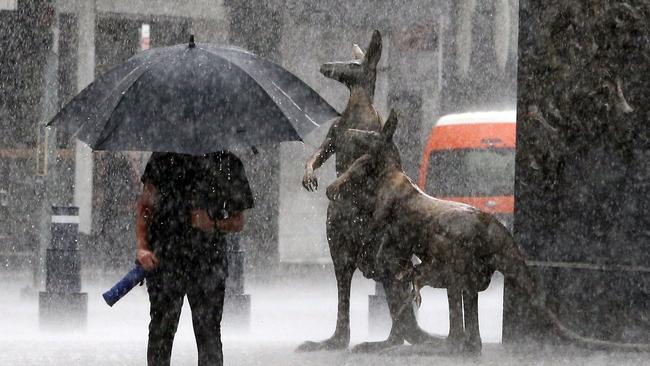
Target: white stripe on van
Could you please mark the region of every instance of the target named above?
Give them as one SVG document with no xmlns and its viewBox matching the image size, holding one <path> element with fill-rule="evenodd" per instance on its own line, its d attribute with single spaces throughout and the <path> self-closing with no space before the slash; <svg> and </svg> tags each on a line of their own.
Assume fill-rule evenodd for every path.
<svg viewBox="0 0 650 366">
<path fill-rule="evenodd" d="M 498 123 L 516 123 L 516 111 L 498 111 L 494 112 L 478 112 L 455 114 L 446 115 L 440 118 L 435 126 L 450 125 L 475 124 Z"/>
</svg>

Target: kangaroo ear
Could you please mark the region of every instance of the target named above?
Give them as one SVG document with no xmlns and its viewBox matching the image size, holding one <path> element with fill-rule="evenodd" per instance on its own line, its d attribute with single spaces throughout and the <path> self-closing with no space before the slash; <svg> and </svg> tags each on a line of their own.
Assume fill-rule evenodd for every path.
<svg viewBox="0 0 650 366">
<path fill-rule="evenodd" d="M 392 141 L 395 132 L 397 128 L 398 122 L 398 118 L 397 114 L 394 109 L 391 109 L 389 116 L 382 128 L 382 134 L 386 141 Z"/>
<path fill-rule="evenodd" d="M 380 33 L 378 30 L 374 30 L 372 36 L 371 40 L 366 52 L 364 61 L 371 67 L 375 67 L 378 63 L 381 56 L 382 50 L 382 38 Z"/>
<path fill-rule="evenodd" d="M 364 57 L 364 53 L 360 47 L 356 44 L 353 44 L 353 48 L 352 51 L 354 59 L 355 60 L 362 60 Z"/>
</svg>

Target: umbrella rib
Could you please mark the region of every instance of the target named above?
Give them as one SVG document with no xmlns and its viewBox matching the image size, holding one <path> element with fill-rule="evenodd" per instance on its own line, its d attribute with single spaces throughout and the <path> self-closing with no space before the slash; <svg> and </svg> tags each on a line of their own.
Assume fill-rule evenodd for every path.
<svg viewBox="0 0 650 366">
<path fill-rule="evenodd" d="M 138 65 L 126 75 L 120 79 L 120 80 L 116 85 L 111 88 L 110 92 L 106 93 L 104 97 L 96 104 L 100 105 L 104 104 L 111 96 L 114 91 L 121 86 L 124 81 L 128 79 L 128 77 L 138 70 L 142 67 L 142 65 Z M 83 130 L 84 126 L 83 124 L 71 135 L 74 137 L 78 137 L 79 133 Z M 104 132 L 105 127 L 103 127 L 101 131 L 97 135 L 101 137 Z M 90 145 L 96 145 L 96 140 L 94 144 L 90 141 L 86 142 Z M 108 113 L 108 118 L 110 118 L 110 113 Z"/>
<path fill-rule="evenodd" d="M 120 104 L 124 98 L 126 94 L 137 81 L 144 73 L 148 71 L 146 68 L 142 73 L 133 79 L 133 80 L 129 86 L 126 89 L 122 91 L 120 96 L 116 104 L 111 108 L 111 112 L 108 115 L 107 123 L 103 126 L 102 130 L 99 134 L 99 137 L 95 143 L 96 148 L 100 149 L 102 144 L 107 140 L 111 132 L 118 126 L 114 126 L 107 132 L 108 128 L 109 130 L 108 122 L 111 118 L 111 115 L 116 109 Z M 143 64 L 132 71 L 130 74 L 139 69 L 143 67 Z"/>
<path fill-rule="evenodd" d="M 303 113 L 306 118 L 313 124 L 317 127 L 321 125 L 314 121 L 308 113 L 301 107 L 297 104 L 293 97 L 288 94 L 285 90 L 274 82 L 270 77 L 269 80 L 277 90 L 278 90 L 289 99 L 291 103 L 295 105 L 298 110 Z M 290 77 L 294 78 L 296 82 L 302 83 L 305 87 L 310 88 L 305 82 L 301 80 L 295 75 L 278 64 L 270 60 L 260 57 L 255 56 L 257 61 L 263 64 L 266 64 L 272 68 L 280 69 L 287 73 Z M 340 116 L 340 113 L 330 106 L 331 110 L 336 116 Z M 256 77 L 251 75 L 254 79 Z M 313 89 L 312 91 L 314 94 L 315 92 Z M 254 54 L 250 54 L 254 56 Z"/>
<path fill-rule="evenodd" d="M 305 115 L 309 121 L 315 125 L 316 127 L 320 127 L 320 125 L 313 120 L 296 102 L 283 90 L 273 81 L 271 81 L 272 85 L 276 87 L 279 91 L 289 99 L 293 105 Z"/>
</svg>

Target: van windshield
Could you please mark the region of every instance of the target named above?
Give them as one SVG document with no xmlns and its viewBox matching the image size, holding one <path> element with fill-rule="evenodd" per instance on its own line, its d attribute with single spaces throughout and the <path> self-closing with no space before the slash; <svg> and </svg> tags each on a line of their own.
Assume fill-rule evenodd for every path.
<svg viewBox="0 0 650 366">
<path fill-rule="evenodd" d="M 512 195 L 514 190 L 515 154 L 514 149 L 452 150 L 433 150 L 430 156 L 426 180 L 425 191 L 433 196 L 446 197 L 479 197 Z"/>
</svg>

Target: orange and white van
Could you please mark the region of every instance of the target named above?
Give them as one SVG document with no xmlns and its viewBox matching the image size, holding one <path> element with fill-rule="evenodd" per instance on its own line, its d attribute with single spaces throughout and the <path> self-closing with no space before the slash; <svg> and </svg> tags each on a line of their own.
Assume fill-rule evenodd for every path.
<svg viewBox="0 0 650 366">
<path fill-rule="evenodd" d="M 425 146 L 418 179 L 418 185 L 425 192 L 437 198 L 450 200 L 468 204 L 495 215 L 511 229 L 514 209 L 514 183 L 516 128 L 516 111 L 504 111 L 502 112 L 478 112 L 447 115 L 440 118 L 432 128 Z"/>
</svg>

